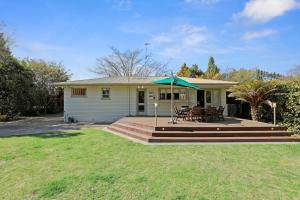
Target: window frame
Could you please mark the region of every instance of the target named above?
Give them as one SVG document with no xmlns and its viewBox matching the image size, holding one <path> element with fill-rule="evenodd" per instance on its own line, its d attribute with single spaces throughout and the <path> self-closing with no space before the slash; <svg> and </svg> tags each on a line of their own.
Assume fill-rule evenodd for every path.
<svg viewBox="0 0 300 200">
<path fill-rule="evenodd" d="M 110 88 L 108 87 L 105 87 L 101 88 L 101 99 L 104 100 L 110 100 L 111 98 Z M 105 95 L 104 92 L 104 91 L 108 91 L 108 96 L 106 97 L 107 96 L 103 96 Z"/>
<path fill-rule="evenodd" d="M 208 104 L 212 104 L 212 91 L 210 90 L 206 90 L 205 93 L 205 102 Z"/>
<path fill-rule="evenodd" d="M 185 88 L 173 88 L 173 99 L 175 101 L 184 101 L 188 100 L 187 93 L 188 95 L 188 90 Z M 158 100 L 161 101 L 170 101 L 171 99 L 171 95 L 170 95 L 171 93 L 170 88 L 159 88 L 158 91 Z M 176 99 L 175 100 L 175 96 L 174 94 L 178 94 L 178 98 Z M 161 92 L 164 90 L 166 92 Z M 181 97 L 184 96 L 184 98 Z M 180 92 L 175 92 L 178 91 Z M 165 98 L 160 98 L 163 97 Z"/>
<path fill-rule="evenodd" d="M 87 97 L 87 88 L 79 87 L 72 87 L 71 90 L 71 97 L 74 98 L 82 98 Z M 80 95 L 82 94 L 73 94 L 76 93 L 82 93 L 80 92 L 74 92 L 74 90 L 84 90 L 84 94 Z"/>
</svg>

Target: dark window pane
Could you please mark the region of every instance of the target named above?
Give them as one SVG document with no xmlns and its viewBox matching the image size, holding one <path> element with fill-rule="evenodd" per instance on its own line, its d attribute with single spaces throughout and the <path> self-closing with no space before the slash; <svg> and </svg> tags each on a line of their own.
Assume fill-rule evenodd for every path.
<svg viewBox="0 0 300 200">
<path fill-rule="evenodd" d="M 138 98 L 138 103 L 144 103 L 144 91 L 139 91 Z"/>
<path fill-rule="evenodd" d="M 109 98 L 110 96 L 110 92 L 109 88 L 103 88 L 102 91 L 102 98 Z"/>
<path fill-rule="evenodd" d="M 206 101 L 207 103 L 211 103 L 211 91 L 206 91 Z"/>
<path fill-rule="evenodd" d="M 167 98 L 165 99 L 170 100 L 171 98 L 171 93 L 167 93 Z"/>
<path fill-rule="evenodd" d="M 138 108 L 139 113 L 140 112 L 144 112 L 144 105 L 139 105 Z"/>
<path fill-rule="evenodd" d="M 179 93 L 174 93 L 174 100 L 179 100 Z"/>
</svg>

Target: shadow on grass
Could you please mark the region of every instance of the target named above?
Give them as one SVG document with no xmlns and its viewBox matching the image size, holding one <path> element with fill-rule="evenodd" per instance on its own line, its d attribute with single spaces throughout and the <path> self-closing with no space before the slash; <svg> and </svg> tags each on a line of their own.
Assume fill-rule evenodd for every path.
<svg viewBox="0 0 300 200">
<path fill-rule="evenodd" d="M 79 132 L 72 133 L 60 131 L 55 131 L 57 132 L 38 133 L 34 134 L 15 135 L 5 136 L 0 136 L 0 140 L 2 138 L 21 137 L 34 137 L 46 139 L 55 138 L 65 138 L 79 136 L 84 134 Z"/>
</svg>

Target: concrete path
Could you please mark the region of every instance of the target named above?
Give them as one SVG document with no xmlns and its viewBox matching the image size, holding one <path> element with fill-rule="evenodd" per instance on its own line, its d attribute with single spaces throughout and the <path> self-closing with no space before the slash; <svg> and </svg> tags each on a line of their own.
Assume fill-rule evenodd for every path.
<svg viewBox="0 0 300 200">
<path fill-rule="evenodd" d="M 74 130 L 78 130 L 82 128 L 92 128 L 90 127 L 99 128 L 103 128 L 107 126 L 107 125 L 96 124 L 88 123 L 65 123 L 64 124 L 62 115 L 48 115 L 44 116 L 34 117 L 29 117 L 23 118 L 19 120 L 8 122 L 0 122 L 0 136 L 23 135 L 43 133 L 55 131 Z"/>
</svg>

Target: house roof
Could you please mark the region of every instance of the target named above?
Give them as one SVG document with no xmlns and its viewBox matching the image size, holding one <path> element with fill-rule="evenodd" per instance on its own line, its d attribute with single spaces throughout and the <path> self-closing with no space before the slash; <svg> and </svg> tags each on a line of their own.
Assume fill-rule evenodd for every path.
<svg viewBox="0 0 300 200">
<path fill-rule="evenodd" d="M 105 78 L 88 79 L 82 80 L 78 80 L 63 82 L 55 83 L 56 86 L 72 86 L 91 85 L 105 85 L 103 84 L 110 85 L 122 85 L 149 84 L 154 84 L 151 82 L 167 77 L 115 77 L 103 77 Z M 215 80 L 207 79 L 195 78 L 179 77 L 182 79 L 190 83 L 202 85 L 235 85 L 239 83 L 237 82 L 226 81 L 220 80 Z"/>
</svg>

